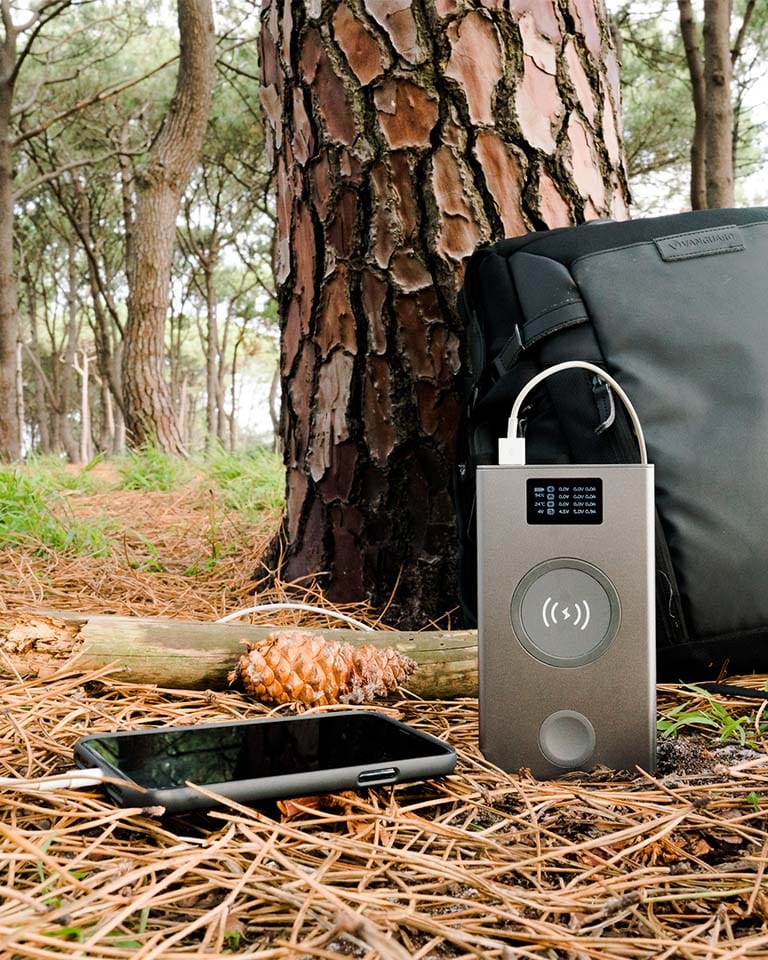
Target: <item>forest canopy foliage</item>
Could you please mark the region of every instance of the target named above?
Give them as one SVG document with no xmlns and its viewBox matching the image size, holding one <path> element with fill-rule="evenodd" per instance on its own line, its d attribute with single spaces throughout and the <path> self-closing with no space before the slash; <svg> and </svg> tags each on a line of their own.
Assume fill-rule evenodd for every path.
<svg viewBox="0 0 768 960">
<path fill-rule="evenodd" d="M 680 3 L 675 0 L 647 0 L 642 3 L 613 0 L 609 3 L 613 33 L 620 49 L 624 130 L 624 146 L 629 178 L 633 193 L 633 216 L 681 212 L 690 208 L 691 151 L 695 125 L 695 115 L 690 75 L 680 27 Z M 732 62 L 731 95 L 733 113 L 732 144 L 736 205 L 761 205 L 768 201 L 763 173 L 768 142 L 768 119 L 765 108 L 768 96 L 768 5 L 752 0 L 736 0 L 732 6 L 729 41 Z M 703 45 L 703 2 L 690 4 L 699 46 Z"/>
<path fill-rule="evenodd" d="M 0 311 L 12 311 L 19 326 L 8 389 L 14 396 L 23 452 L 56 453 L 75 463 L 125 448 L 125 434 L 121 409 L 121 363 L 128 295 L 126 268 L 136 205 L 136 184 L 170 107 L 180 58 L 175 0 L 43 0 L 33 22 L 28 3 L 10 2 L 0 38 L 4 58 L 15 60 L 9 130 L 13 217 L 0 216 L 0 250 L 7 239 L 16 277 L 16 297 Z M 163 372 L 186 447 L 192 451 L 219 445 L 229 449 L 270 436 L 278 419 L 272 402 L 271 419 L 253 408 L 254 387 L 264 399 L 277 359 L 277 314 L 272 267 L 274 209 L 268 186 L 259 96 L 257 40 L 260 0 L 219 0 L 215 6 L 216 52 L 213 104 L 200 162 L 184 192 L 177 227 L 170 306 L 164 340 Z M 609 4 L 611 32 L 621 55 L 625 152 L 635 216 L 687 209 L 694 114 L 676 0 L 614 1 Z M 730 43 L 735 52 L 732 92 L 736 203 L 760 204 L 767 198 L 760 178 L 767 138 L 763 105 L 768 59 L 768 6 L 751 0 L 734 2 Z M 700 28 L 704 6 L 691 4 Z"/>
<path fill-rule="evenodd" d="M 20 33 L 28 51 L 19 64 L 12 119 L 15 209 L 13 228 L 18 292 L 17 411 L 23 423 L 23 452 L 62 453 L 73 462 L 86 462 L 97 452 L 120 451 L 125 443 L 120 404 L 121 353 L 126 321 L 126 261 L 134 219 L 136 183 L 171 103 L 180 55 L 175 5 L 168 0 L 125 3 L 95 0 L 43 5 L 56 8 L 34 38 Z M 255 0 L 224 0 L 216 4 L 215 86 L 202 157 L 183 196 L 177 231 L 163 370 L 186 445 L 192 450 L 218 445 L 233 449 L 238 443 L 238 407 L 248 401 L 247 384 L 271 375 L 275 356 L 275 320 L 270 261 L 272 214 L 262 162 L 262 138 L 258 94 Z M 11 16 L 20 23 L 24 16 L 20 4 Z M 270 422 L 261 425 L 262 434 L 271 432 Z"/>
</svg>

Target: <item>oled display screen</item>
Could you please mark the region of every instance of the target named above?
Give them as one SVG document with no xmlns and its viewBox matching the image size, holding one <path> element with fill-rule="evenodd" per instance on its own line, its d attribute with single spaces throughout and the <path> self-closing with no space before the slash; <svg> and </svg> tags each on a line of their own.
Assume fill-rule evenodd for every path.
<svg viewBox="0 0 768 960">
<path fill-rule="evenodd" d="M 603 501 L 602 480 L 598 478 L 560 478 L 527 479 L 527 523 L 532 524 L 601 524 L 603 519 Z"/>
</svg>

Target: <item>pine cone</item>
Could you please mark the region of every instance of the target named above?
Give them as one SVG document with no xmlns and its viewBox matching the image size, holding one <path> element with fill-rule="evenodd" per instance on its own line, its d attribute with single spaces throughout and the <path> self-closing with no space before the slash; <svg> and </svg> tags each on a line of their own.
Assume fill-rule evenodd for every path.
<svg viewBox="0 0 768 960">
<path fill-rule="evenodd" d="M 380 649 L 370 645 L 357 647 L 350 643 L 341 643 L 302 631 L 275 632 L 255 643 L 245 642 L 248 650 L 240 658 L 236 667 L 228 676 L 230 684 L 239 679 L 247 692 L 266 702 L 285 703 L 296 701 L 312 706 L 336 703 L 363 703 L 393 691 L 413 673 L 417 663 L 391 648 Z"/>
</svg>

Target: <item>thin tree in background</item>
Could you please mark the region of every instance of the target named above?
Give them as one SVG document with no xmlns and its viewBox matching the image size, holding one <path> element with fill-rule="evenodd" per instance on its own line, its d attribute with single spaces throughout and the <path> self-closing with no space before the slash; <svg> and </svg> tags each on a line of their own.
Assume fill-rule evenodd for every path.
<svg viewBox="0 0 768 960">
<path fill-rule="evenodd" d="M 182 195 L 199 158 L 210 109 L 214 77 L 214 32 L 211 0 L 178 0 L 178 20 L 180 39 L 180 61 L 175 94 L 146 164 L 135 176 L 134 185 L 136 196 L 127 266 L 129 291 L 123 355 L 124 411 L 129 440 L 133 447 L 155 442 L 168 452 L 186 453 L 164 372 L 166 320 L 169 306 L 171 270 L 176 239 L 176 223 Z"/>
<path fill-rule="evenodd" d="M 395 4 L 374 0 L 265 1 L 262 8 L 261 53 L 262 91 L 277 186 L 278 231 L 276 264 L 282 335 L 282 435 L 287 476 L 287 509 L 282 535 L 273 546 L 272 561 L 283 555 L 286 580 L 319 575 L 334 601 L 369 599 L 380 608 L 390 601 L 388 620 L 419 627 L 455 604 L 455 533 L 450 487 L 458 409 L 457 387 L 463 332 L 455 298 L 465 261 L 478 245 L 493 239 L 604 216 L 626 217 L 627 193 L 619 134 L 619 72 L 602 5 L 580 0 L 515 0 L 505 4 L 476 0 L 409 0 Z"/>
<path fill-rule="evenodd" d="M 227 401 L 227 376 L 235 366 L 235 344 L 242 348 L 246 330 L 243 325 L 239 341 L 234 329 L 235 314 L 250 312 L 246 301 L 254 299 L 259 267 L 254 261 L 256 235 L 261 232 L 271 236 L 272 225 L 259 209 L 259 200 L 264 190 L 264 168 L 252 160 L 262 158 L 255 139 L 260 139 L 259 119 L 248 108 L 258 111 L 257 77 L 252 77 L 252 104 L 231 89 L 225 63 L 218 68 L 225 74 L 217 91 L 215 112 L 208 127 L 201 166 L 183 200 L 182 219 L 177 236 L 182 259 L 179 265 L 204 316 L 200 326 L 200 339 L 205 348 L 206 370 L 206 425 L 205 448 L 209 450 L 220 444 L 226 448 L 230 443 L 235 409 L 231 390 Z M 254 157 L 243 153 L 244 142 L 256 150 Z"/>
<path fill-rule="evenodd" d="M 731 83 L 732 67 L 730 53 L 730 0 L 704 0 L 704 55 L 706 174 L 705 178 L 707 207 L 712 208 L 733 206 L 734 199 L 733 152 L 733 114 L 731 100 Z"/>
<path fill-rule="evenodd" d="M 680 15 L 680 26 L 691 83 L 691 91 L 694 109 L 694 128 L 691 140 L 690 158 L 691 166 L 691 188 L 690 197 L 692 210 L 707 208 L 706 191 L 706 126 L 705 122 L 706 94 L 703 63 L 698 40 L 698 29 L 693 12 L 691 0 L 678 0 Z"/>
<path fill-rule="evenodd" d="M 613 29 L 621 44 L 625 153 L 636 213 L 655 214 L 747 202 L 764 203 L 767 195 L 755 173 L 764 170 L 768 132 L 762 91 L 768 77 L 768 4 L 747 0 L 734 0 L 729 26 L 725 21 L 730 3 L 716 3 L 717 25 L 707 33 L 724 71 L 712 56 L 705 72 L 704 0 L 659 0 L 656 4 L 614 3 Z M 725 157 L 725 165 L 716 159 L 710 164 L 711 196 L 707 198 L 707 134 L 719 142 L 709 146 L 713 157 Z M 718 170 L 733 178 L 734 195 L 720 194 Z M 724 87 L 729 82 L 731 120 L 723 110 Z M 712 9 L 705 9 L 711 25 Z M 675 17 L 680 29 L 673 29 Z"/>
<path fill-rule="evenodd" d="M 681 31 L 690 78 L 695 119 L 691 148 L 691 209 L 728 207 L 734 205 L 734 161 L 736 132 L 731 87 L 734 66 L 742 52 L 750 21 L 755 11 L 755 0 L 748 1 L 732 48 L 730 40 L 732 10 L 730 0 L 705 0 L 702 31 L 703 45 L 699 44 L 699 29 L 690 0 L 678 0 Z"/>
<path fill-rule="evenodd" d="M 14 245 L 17 231 L 16 219 L 22 203 L 29 204 L 42 188 L 78 169 L 99 163 L 105 156 L 89 152 L 85 155 L 69 156 L 40 170 L 34 161 L 35 145 L 60 134 L 63 127 L 95 104 L 102 104 L 144 79 L 122 75 L 116 83 L 93 87 L 69 99 L 60 96 L 61 89 L 74 90 L 82 73 L 107 59 L 131 31 L 129 21 L 136 18 L 130 8 L 118 17 L 116 9 L 103 4 L 103 15 L 93 15 L 90 0 L 42 0 L 35 4 L 0 0 L 0 459 L 17 459 L 22 453 L 22 397 L 17 388 L 21 380 L 18 369 L 20 331 Z M 94 30 L 101 30 L 102 44 L 93 41 Z M 62 53 L 64 36 L 73 43 Z"/>
<path fill-rule="evenodd" d="M 43 0 L 34 11 L 25 10 L 20 23 L 15 22 L 9 0 L 0 0 L 0 11 L 3 33 L 0 43 L 0 459 L 17 459 L 21 454 L 21 420 L 17 387 L 18 339 L 18 294 L 14 258 L 14 152 L 16 144 L 12 128 L 16 89 L 20 70 L 42 30 L 71 5 L 72 0 Z"/>
</svg>

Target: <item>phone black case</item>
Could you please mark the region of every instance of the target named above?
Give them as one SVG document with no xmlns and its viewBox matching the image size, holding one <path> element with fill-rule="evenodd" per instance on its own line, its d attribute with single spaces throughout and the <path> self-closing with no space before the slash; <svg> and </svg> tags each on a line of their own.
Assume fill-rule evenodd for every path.
<svg viewBox="0 0 768 960">
<path fill-rule="evenodd" d="M 440 776 L 452 772 L 456 763 L 456 750 L 440 740 L 378 712 L 349 710 L 313 715 L 313 719 L 368 716 L 403 729 L 423 744 L 424 752 L 422 756 L 314 770 L 288 774 L 201 784 L 207 792 L 245 804 L 262 801 L 391 784 Z M 119 806 L 162 806 L 167 814 L 216 807 L 216 802 L 189 783 L 167 788 L 144 788 L 90 747 L 91 742 L 107 737 L 124 738 L 147 735 L 235 726 L 244 728 L 257 724 L 290 724 L 300 722 L 304 716 L 281 718 L 267 718 L 229 723 L 141 729 L 130 731 L 95 734 L 82 737 L 75 744 L 75 763 L 82 768 L 99 768 L 115 782 L 105 782 L 105 790 Z"/>
</svg>

